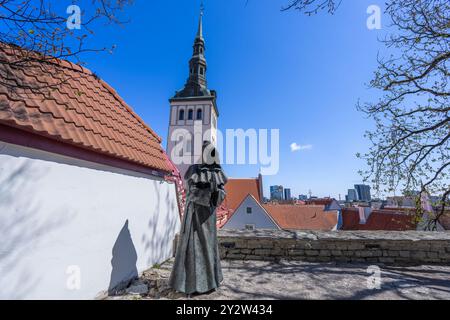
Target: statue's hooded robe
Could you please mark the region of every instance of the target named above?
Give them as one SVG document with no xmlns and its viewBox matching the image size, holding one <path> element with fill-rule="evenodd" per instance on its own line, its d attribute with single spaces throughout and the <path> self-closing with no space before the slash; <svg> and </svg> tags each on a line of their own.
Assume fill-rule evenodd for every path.
<svg viewBox="0 0 450 320">
<path fill-rule="evenodd" d="M 187 193 L 186 206 L 177 247 L 175 260 L 169 282 L 171 287 L 179 292 L 187 294 L 208 292 L 218 287 L 223 279 L 218 248 L 216 218 L 216 209 L 223 201 L 225 197 L 224 185 L 228 181 L 218 161 L 218 155 L 212 144 L 203 144 L 204 153 L 210 155 L 202 159 L 216 159 L 212 162 L 203 160 L 204 163 L 191 165 L 185 175 Z M 210 150 L 205 153 L 205 149 Z"/>
</svg>

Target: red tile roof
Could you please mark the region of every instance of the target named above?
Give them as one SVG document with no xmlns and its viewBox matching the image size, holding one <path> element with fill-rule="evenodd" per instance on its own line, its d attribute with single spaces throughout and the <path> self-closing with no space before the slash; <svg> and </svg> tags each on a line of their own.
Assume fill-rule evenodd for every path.
<svg viewBox="0 0 450 320">
<path fill-rule="evenodd" d="M 225 190 L 227 194 L 225 199 L 225 203 L 228 208 L 232 210 L 236 210 L 243 200 L 250 194 L 259 202 L 262 203 L 262 196 L 260 193 L 260 183 L 258 178 L 242 179 L 236 179 L 230 178 L 225 186 Z"/>
<path fill-rule="evenodd" d="M 416 211 L 416 208 L 410 207 L 386 207 L 382 209 L 385 211 L 393 212 L 392 211 L 400 213 L 405 213 L 409 214 L 414 215 Z M 445 209 L 444 215 L 443 215 L 439 218 L 439 222 L 445 230 L 450 230 L 450 210 Z M 439 207 L 435 210 L 437 210 L 437 212 L 441 212 Z"/>
<path fill-rule="evenodd" d="M 262 206 L 272 217 L 280 228 L 284 229 L 299 230 L 331 230 L 335 228 L 338 222 L 337 215 L 337 211 L 324 211 L 325 206 L 313 205 L 298 205 L 266 204 Z"/>
<path fill-rule="evenodd" d="M 342 217 L 343 221 L 342 230 L 380 230 L 399 231 L 414 230 L 416 229 L 415 218 L 414 214 L 410 214 L 403 212 L 394 212 L 391 210 L 373 210 L 364 224 L 360 224 L 360 220 L 359 213 L 357 208 L 344 208 L 342 211 Z"/>
<path fill-rule="evenodd" d="M 62 60 L 31 61 L 26 64 L 11 65 L 10 63 L 22 60 L 24 55 L 37 57 L 32 53 L 0 43 L 0 74 L 2 78 L 0 82 L 0 124 L 14 127 L 59 141 L 109 156 L 161 171 L 171 172 L 160 144 L 161 140 L 109 85 L 85 68 Z"/>
<path fill-rule="evenodd" d="M 217 224 L 219 228 L 223 227 L 226 223 L 228 221 L 245 198 L 250 194 L 260 203 L 262 202 L 262 198 L 261 189 L 262 191 L 261 180 L 258 178 L 230 178 L 225 186 L 226 196 L 221 206 L 217 210 Z"/>
</svg>

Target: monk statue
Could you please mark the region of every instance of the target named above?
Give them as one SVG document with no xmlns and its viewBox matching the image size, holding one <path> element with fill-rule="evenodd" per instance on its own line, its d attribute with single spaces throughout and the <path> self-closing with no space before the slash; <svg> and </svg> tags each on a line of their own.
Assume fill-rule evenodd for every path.
<svg viewBox="0 0 450 320">
<path fill-rule="evenodd" d="M 201 163 L 190 166 L 185 175 L 187 194 L 185 212 L 183 218 L 175 259 L 169 282 L 170 286 L 175 290 L 188 295 L 208 293 L 218 288 L 223 278 L 220 261 L 217 236 L 216 215 L 216 209 L 223 201 L 225 197 L 224 186 L 228 180 L 222 170 L 217 151 L 210 142 L 205 141 L 202 148 L 203 154 Z"/>
</svg>

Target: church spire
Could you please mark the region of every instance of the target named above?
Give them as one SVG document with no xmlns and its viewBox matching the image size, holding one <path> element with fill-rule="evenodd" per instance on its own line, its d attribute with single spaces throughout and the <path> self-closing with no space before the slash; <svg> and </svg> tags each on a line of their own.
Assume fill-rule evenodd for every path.
<svg viewBox="0 0 450 320">
<path fill-rule="evenodd" d="M 200 10 L 198 29 L 196 37 L 194 41 L 193 50 L 193 54 L 189 64 L 190 64 L 190 74 L 188 82 L 202 86 L 206 86 L 206 67 L 207 69 L 206 60 L 204 55 L 205 49 L 205 42 L 203 36 L 203 21 L 204 7 L 202 2 Z"/>
<path fill-rule="evenodd" d="M 191 58 L 189 62 L 189 76 L 186 83 L 184 88 L 180 91 L 177 92 L 175 97 L 190 97 L 207 96 L 211 96 L 211 92 L 207 88 L 206 73 L 207 69 L 207 65 L 205 57 L 205 41 L 203 37 L 203 24 L 204 6 L 202 0 L 200 11 L 197 33 L 194 41 L 193 48 L 193 53 Z"/>
</svg>

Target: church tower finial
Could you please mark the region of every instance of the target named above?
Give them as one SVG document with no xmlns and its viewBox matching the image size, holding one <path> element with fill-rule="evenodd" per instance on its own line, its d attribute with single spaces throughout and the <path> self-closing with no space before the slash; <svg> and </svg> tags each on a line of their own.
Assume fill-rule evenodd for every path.
<svg viewBox="0 0 450 320">
<path fill-rule="evenodd" d="M 203 39 L 203 27 L 202 22 L 204 11 L 204 4 L 202 0 L 200 7 L 200 13 L 198 29 L 197 34 L 197 38 Z"/>
</svg>

